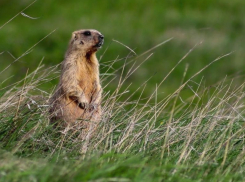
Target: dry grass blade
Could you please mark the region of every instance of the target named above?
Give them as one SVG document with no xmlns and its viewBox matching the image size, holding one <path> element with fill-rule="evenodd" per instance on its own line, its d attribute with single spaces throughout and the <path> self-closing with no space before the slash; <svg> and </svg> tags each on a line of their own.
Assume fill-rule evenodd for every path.
<svg viewBox="0 0 245 182">
<path fill-rule="evenodd" d="M 133 55 L 137 55 L 131 48 L 122 43 L 118 41 L 113 39 L 113 41 L 118 43 L 122 45 L 128 49 L 133 53 L 135 54 Z"/>
<path fill-rule="evenodd" d="M 21 15 L 28 18 L 33 19 L 38 19 L 40 17 L 37 17 L 35 18 L 28 15 L 22 12 L 21 11 Z"/>
</svg>

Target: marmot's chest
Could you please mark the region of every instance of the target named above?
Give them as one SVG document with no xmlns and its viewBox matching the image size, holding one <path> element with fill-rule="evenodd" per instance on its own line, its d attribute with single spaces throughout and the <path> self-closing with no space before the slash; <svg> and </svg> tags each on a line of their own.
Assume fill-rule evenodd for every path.
<svg viewBox="0 0 245 182">
<path fill-rule="evenodd" d="M 93 100 L 94 96 L 97 95 L 98 85 L 96 80 L 90 81 L 88 83 L 88 80 L 80 80 L 79 82 L 79 86 L 82 90 L 89 103 Z"/>
<path fill-rule="evenodd" d="M 82 89 L 86 94 L 86 92 L 90 92 L 94 90 L 96 90 L 97 86 L 97 80 L 93 79 L 84 79 L 86 78 L 79 80 L 78 83 L 80 88 L 82 88 Z"/>
<path fill-rule="evenodd" d="M 83 69 L 80 69 L 78 73 L 79 73 L 78 78 L 77 76 L 79 86 L 83 89 L 85 93 L 88 92 L 92 92 L 99 86 L 97 86 L 99 81 L 98 78 L 98 74 L 99 74 L 97 70 L 95 69 L 94 69 L 83 67 Z"/>
</svg>

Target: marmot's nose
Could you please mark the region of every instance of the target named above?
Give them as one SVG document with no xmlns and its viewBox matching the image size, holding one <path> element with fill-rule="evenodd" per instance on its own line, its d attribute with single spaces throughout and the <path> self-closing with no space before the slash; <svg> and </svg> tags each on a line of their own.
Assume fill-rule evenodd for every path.
<svg viewBox="0 0 245 182">
<path fill-rule="evenodd" d="M 101 33 L 99 36 L 100 41 L 101 40 L 105 39 L 104 38 L 104 37 Z"/>
</svg>

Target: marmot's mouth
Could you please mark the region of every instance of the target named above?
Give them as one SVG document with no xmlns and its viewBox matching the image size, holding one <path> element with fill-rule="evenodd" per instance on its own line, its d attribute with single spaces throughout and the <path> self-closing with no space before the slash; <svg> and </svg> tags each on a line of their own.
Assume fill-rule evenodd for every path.
<svg viewBox="0 0 245 182">
<path fill-rule="evenodd" d="M 101 48 L 102 44 L 103 46 L 104 40 L 101 40 L 100 42 L 95 45 L 95 47 L 100 48 Z"/>
</svg>

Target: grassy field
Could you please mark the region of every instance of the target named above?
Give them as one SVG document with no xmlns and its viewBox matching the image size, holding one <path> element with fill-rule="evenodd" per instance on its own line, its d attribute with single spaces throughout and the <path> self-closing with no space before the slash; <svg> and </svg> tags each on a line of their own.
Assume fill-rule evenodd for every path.
<svg viewBox="0 0 245 182">
<path fill-rule="evenodd" d="M 57 67 L 40 67 L 32 73 L 28 74 L 25 78 L 2 95 L 0 101 L 0 181 L 114 181 L 239 181 L 244 181 L 245 173 L 244 126 L 244 112 L 245 108 L 244 101 L 244 83 L 239 86 L 234 86 L 231 79 L 226 78 L 213 87 L 205 87 L 202 82 L 198 83 L 198 87 L 189 98 L 183 100 L 181 96 L 185 86 L 192 82 L 190 78 L 182 82 L 179 88 L 162 100 L 158 99 L 158 87 L 152 94 L 150 98 L 146 100 L 140 97 L 136 100 L 128 100 L 120 101 L 120 97 L 126 93 L 121 83 L 125 83 L 126 75 L 118 85 L 118 89 L 112 92 L 104 92 L 103 113 L 103 118 L 93 138 L 82 141 L 78 137 L 82 130 L 77 128 L 65 129 L 55 128 L 49 124 L 47 112 L 48 108 L 47 101 L 49 97 L 49 93 L 39 89 L 38 86 L 53 79 L 57 71 Z M 113 80 L 115 76 L 109 75 L 106 79 Z M 139 104 L 142 99 L 145 104 Z M 152 99 L 155 104 L 149 104 Z"/>
<path fill-rule="evenodd" d="M 10 84 L 24 77 L 27 70 L 33 71 L 41 60 L 47 67 L 56 65 L 62 61 L 72 31 L 83 28 L 93 28 L 98 30 L 105 35 L 105 43 L 102 50 L 97 53 L 99 57 L 103 55 L 103 59 L 101 59 L 101 72 L 104 73 L 108 68 L 107 63 L 116 59 L 115 70 L 123 65 L 124 59 L 121 59 L 133 54 L 125 47 L 112 40 L 116 40 L 126 45 L 132 49 L 139 55 L 157 45 L 171 38 L 173 38 L 170 42 L 159 47 L 139 59 L 136 64 L 141 64 L 152 52 L 153 54 L 127 81 L 127 83 L 133 83 L 132 88 L 137 89 L 140 85 L 137 80 L 146 80 L 152 77 L 144 93 L 145 97 L 149 96 L 158 84 L 185 54 L 197 44 L 198 44 L 194 50 L 174 71 L 171 76 L 164 83 L 161 88 L 162 92 L 158 96 L 164 98 L 168 93 L 173 91 L 179 87 L 186 64 L 190 66 L 187 72 L 187 78 L 208 64 L 219 56 L 235 51 L 232 55 L 216 63 L 206 70 L 194 80 L 198 82 L 204 77 L 209 86 L 229 75 L 236 74 L 243 74 L 243 58 L 245 55 L 243 48 L 245 45 L 244 41 L 245 13 L 245 2 L 240 0 L 235 0 L 231 2 L 228 0 L 223 0 L 189 1 L 185 3 L 180 0 L 170 0 L 162 2 L 154 0 L 150 3 L 146 0 L 122 1 L 124 0 L 115 1 L 109 0 L 97 2 L 98 1 L 84 1 L 74 0 L 70 2 L 64 1 L 59 2 L 44 0 L 37 1 L 28 8 L 24 9 L 33 1 L 29 0 L 22 1 L 10 0 L 2 0 L 0 3 L 0 27 L 1 25 L 0 34 L 0 51 L 1 69 L 5 68 L 17 58 L 22 57 L 17 61 L 1 75 L 0 81 L 6 80 L 5 85 Z M 54 80 L 49 84 L 44 85 L 43 89 L 50 92 L 58 80 Z M 13 19 L 9 24 L 4 25 L 7 21 L 23 10 L 26 9 L 22 12 L 35 19 L 29 18 L 20 14 Z M 107 89 L 116 89 L 118 78 Z M 34 47 L 33 47 L 38 41 L 42 41 Z"/>
<path fill-rule="evenodd" d="M 182 181 L 244 181 L 245 176 L 244 123 L 245 119 L 243 62 L 244 54 L 244 28 L 245 2 L 237 0 L 233 1 L 190 1 L 186 4 L 181 1 L 132 1 L 77 1 L 79 0 L 53 2 L 46 0 L 38 1 L 25 9 L 32 1 L 15 1 L 2 0 L 0 4 L 0 58 L 1 62 L 0 81 L 0 181 L 48 181 L 122 181 Z M 78 138 L 81 130 L 75 128 L 68 130 L 55 128 L 48 123 L 48 100 L 59 75 L 59 64 L 62 60 L 72 31 L 85 27 L 94 28 L 102 32 L 106 38 L 104 47 L 98 54 L 101 66 L 101 76 L 104 89 L 103 108 L 103 118 L 94 137 L 83 141 Z"/>
</svg>

